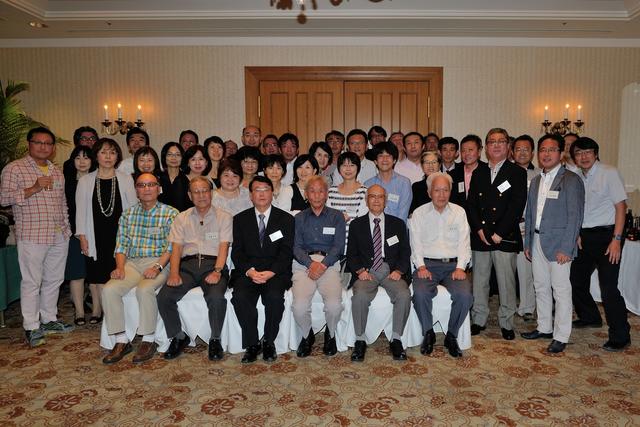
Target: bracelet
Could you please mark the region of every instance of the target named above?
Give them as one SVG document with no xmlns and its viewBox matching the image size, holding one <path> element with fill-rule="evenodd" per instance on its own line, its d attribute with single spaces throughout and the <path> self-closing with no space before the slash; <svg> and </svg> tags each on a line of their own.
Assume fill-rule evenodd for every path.
<svg viewBox="0 0 640 427">
<path fill-rule="evenodd" d="M 163 268 L 163 266 L 159 263 L 155 262 L 157 263 L 155 263 L 152 265 L 158 269 L 158 271 L 162 272 Z"/>
</svg>

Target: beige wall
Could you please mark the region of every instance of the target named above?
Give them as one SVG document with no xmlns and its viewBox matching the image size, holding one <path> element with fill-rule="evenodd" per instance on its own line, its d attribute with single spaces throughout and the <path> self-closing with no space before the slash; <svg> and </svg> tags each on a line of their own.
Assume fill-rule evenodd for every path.
<svg viewBox="0 0 640 427">
<path fill-rule="evenodd" d="M 70 138 L 74 129 L 80 125 L 88 124 L 98 128 L 103 114 L 102 104 L 109 104 L 113 118 L 117 101 L 125 105 L 125 118 L 134 119 L 136 104 L 142 104 L 153 147 L 157 148 L 167 141 L 176 139 L 181 129 L 192 128 L 204 137 L 214 134 L 237 140 L 244 123 L 244 66 L 370 65 L 375 66 L 442 66 L 444 70 L 444 91 L 443 124 L 444 134 L 460 138 L 470 131 L 483 136 L 490 127 L 502 126 L 514 134 L 528 133 L 539 137 L 544 104 L 551 106 L 551 119 L 560 120 L 564 103 L 582 104 L 586 123 L 585 134 L 593 137 L 602 145 L 601 156 L 605 162 L 617 163 L 622 88 L 627 84 L 640 80 L 640 48 L 459 47 L 293 46 L 191 46 L 176 47 L 0 48 L 0 79 L 24 80 L 32 84 L 31 91 L 22 97 L 27 112 L 35 118 L 48 124 L 60 136 Z"/>
</svg>

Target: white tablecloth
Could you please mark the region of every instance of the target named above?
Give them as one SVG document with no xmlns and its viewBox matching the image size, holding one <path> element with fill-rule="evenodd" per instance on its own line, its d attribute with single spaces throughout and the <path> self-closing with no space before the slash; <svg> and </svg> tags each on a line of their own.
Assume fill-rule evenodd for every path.
<svg viewBox="0 0 640 427">
<path fill-rule="evenodd" d="M 208 320 L 208 313 L 201 289 L 197 287 L 188 292 L 178 304 L 178 308 L 183 329 L 191 339 L 191 345 L 195 346 L 195 337 L 199 337 L 208 343 L 211 333 Z M 392 335 L 392 305 L 386 291 L 380 287 L 371 305 L 366 330 L 367 344 L 373 343 L 383 331 L 388 340 Z M 281 354 L 296 350 L 302 337 L 302 333 L 295 322 L 291 309 L 292 293 L 288 290 L 285 294 L 285 308 L 275 344 L 277 353 Z M 228 302 L 226 315 L 221 337 L 222 346 L 228 352 L 234 354 L 242 352 L 241 329 L 231 302 L 232 291 L 228 289 L 225 296 Z M 339 351 L 345 351 L 355 343 L 355 335 L 351 311 L 351 301 L 352 291 L 343 290 L 344 309 L 336 331 L 336 343 Z M 433 302 L 433 311 L 434 331 L 446 333 L 450 311 L 450 296 L 444 287 L 439 286 L 437 295 Z M 125 311 L 125 325 L 127 337 L 132 340 L 136 334 L 139 312 L 134 288 L 124 297 Z M 402 339 L 404 346 L 409 347 L 420 345 L 422 341 L 421 325 L 412 306 Z M 316 291 L 312 304 L 312 327 L 316 333 L 325 326 L 322 298 Z M 155 337 L 159 353 L 168 350 L 169 342 L 162 320 L 159 315 Z M 461 349 L 471 348 L 470 319 L 468 315 L 458 334 L 458 342 Z M 111 350 L 115 344 L 115 337 L 107 334 L 106 325 L 103 321 L 100 346 Z M 259 299 L 257 304 L 259 336 L 263 335 L 264 315 L 264 307 Z"/>
<path fill-rule="evenodd" d="M 626 241 L 623 247 L 618 283 L 618 287 L 625 301 L 627 309 L 636 315 L 640 315 L 640 242 L 636 241 Z M 591 278 L 591 283 L 590 290 L 593 298 L 600 303 L 601 299 L 598 276 L 598 272 L 596 269 Z"/>
</svg>

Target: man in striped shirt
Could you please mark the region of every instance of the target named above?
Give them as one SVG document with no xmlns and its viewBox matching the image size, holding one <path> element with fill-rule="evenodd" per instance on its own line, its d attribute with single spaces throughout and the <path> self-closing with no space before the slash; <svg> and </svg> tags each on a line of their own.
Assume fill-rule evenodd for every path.
<svg viewBox="0 0 640 427">
<path fill-rule="evenodd" d="M 71 331 L 73 327 L 57 320 L 57 304 L 59 292 L 64 276 L 70 231 L 64 187 L 64 178 L 62 172 L 48 160 L 54 152 L 55 136 L 49 129 L 39 127 L 30 130 L 27 135 L 28 147 L 28 154 L 23 158 L 10 163 L 2 170 L 0 194 L 0 205 L 12 205 L 15 225 L 19 264 L 22 278 L 20 288 L 20 298 L 23 321 L 27 342 L 34 347 L 45 343 L 44 334 Z"/>
<path fill-rule="evenodd" d="M 171 252 L 171 243 L 167 240 L 174 219 L 179 211 L 157 201 L 160 190 L 158 179 L 150 173 L 143 173 L 137 177 L 135 185 L 139 203 L 124 211 L 120 219 L 115 249 L 116 267 L 111 274 L 111 280 L 105 284 L 102 294 L 106 326 L 109 335 L 115 335 L 116 343 L 111 352 L 103 359 L 103 363 L 110 364 L 116 363 L 133 350 L 125 331 L 125 322 L 123 298 L 132 288 L 137 287 L 136 292 L 140 314 L 138 333 L 144 337 L 133 359 L 133 363 L 142 363 L 152 358 L 157 348 L 154 341 L 158 312 L 155 290 L 166 282 L 168 274 L 167 266 Z"/>
</svg>

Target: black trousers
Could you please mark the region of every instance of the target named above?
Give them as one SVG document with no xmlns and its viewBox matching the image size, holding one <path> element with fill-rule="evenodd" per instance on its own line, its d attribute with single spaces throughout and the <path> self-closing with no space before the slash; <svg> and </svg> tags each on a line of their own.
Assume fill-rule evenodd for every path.
<svg viewBox="0 0 640 427">
<path fill-rule="evenodd" d="M 258 330 L 258 314 L 256 304 L 260 296 L 265 309 L 264 342 L 273 343 L 277 336 L 284 309 L 284 293 L 291 285 L 291 280 L 284 280 L 276 275 L 264 284 L 255 284 L 248 276 L 234 277 L 233 284 L 233 295 L 231 301 L 242 330 L 242 347 L 246 348 L 259 343 Z"/>
<path fill-rule="evenodd" d="M 157 296 L 158 308 L 159 313 L 163 320 L 168 338 L 173 338 L 181 331 L 182 327 L 178 311 L 177 302 L 182 299 L 187 292 L 198 285 L 202 288 L 207 307 L 212 339 L 220 339 L 226 313 L 227 302 L 224 296 L 227 288 L 228 276 L 228 269 L 223 270 L 221 278 L 217 284 L 211 285 L 204 282 L 205 278 L 213 269 L 214 261 L 208 259 L 200 265 L 196 258 L 180 262 L 180 276 L 183 282 L 181 286 L 173 287 L 164 285 Z"/>
<path fill-rule="evenodd" d="M 583 229 L 580 233 L 582 249 L 579 249 L 577 257 L 572 261 L 570 276 L 574 308 L 579 319 L 591 323 L 597 323 L 602 321 L 598 308 L 590 292 L 590 279 L 594 269 L 598 269 L 599 284 L 605 316 L 609 329 L 609 339 L 615 342 L 622 343 L 630 340 L 630 326 L 627 319 L 627 312 L 625 302 L 618 288 L 618 280 L 620 264 L 612 264 L 605 253 L 611 241 L 613 229 L 604 228 L 595 229 Z"/>
</svg>

